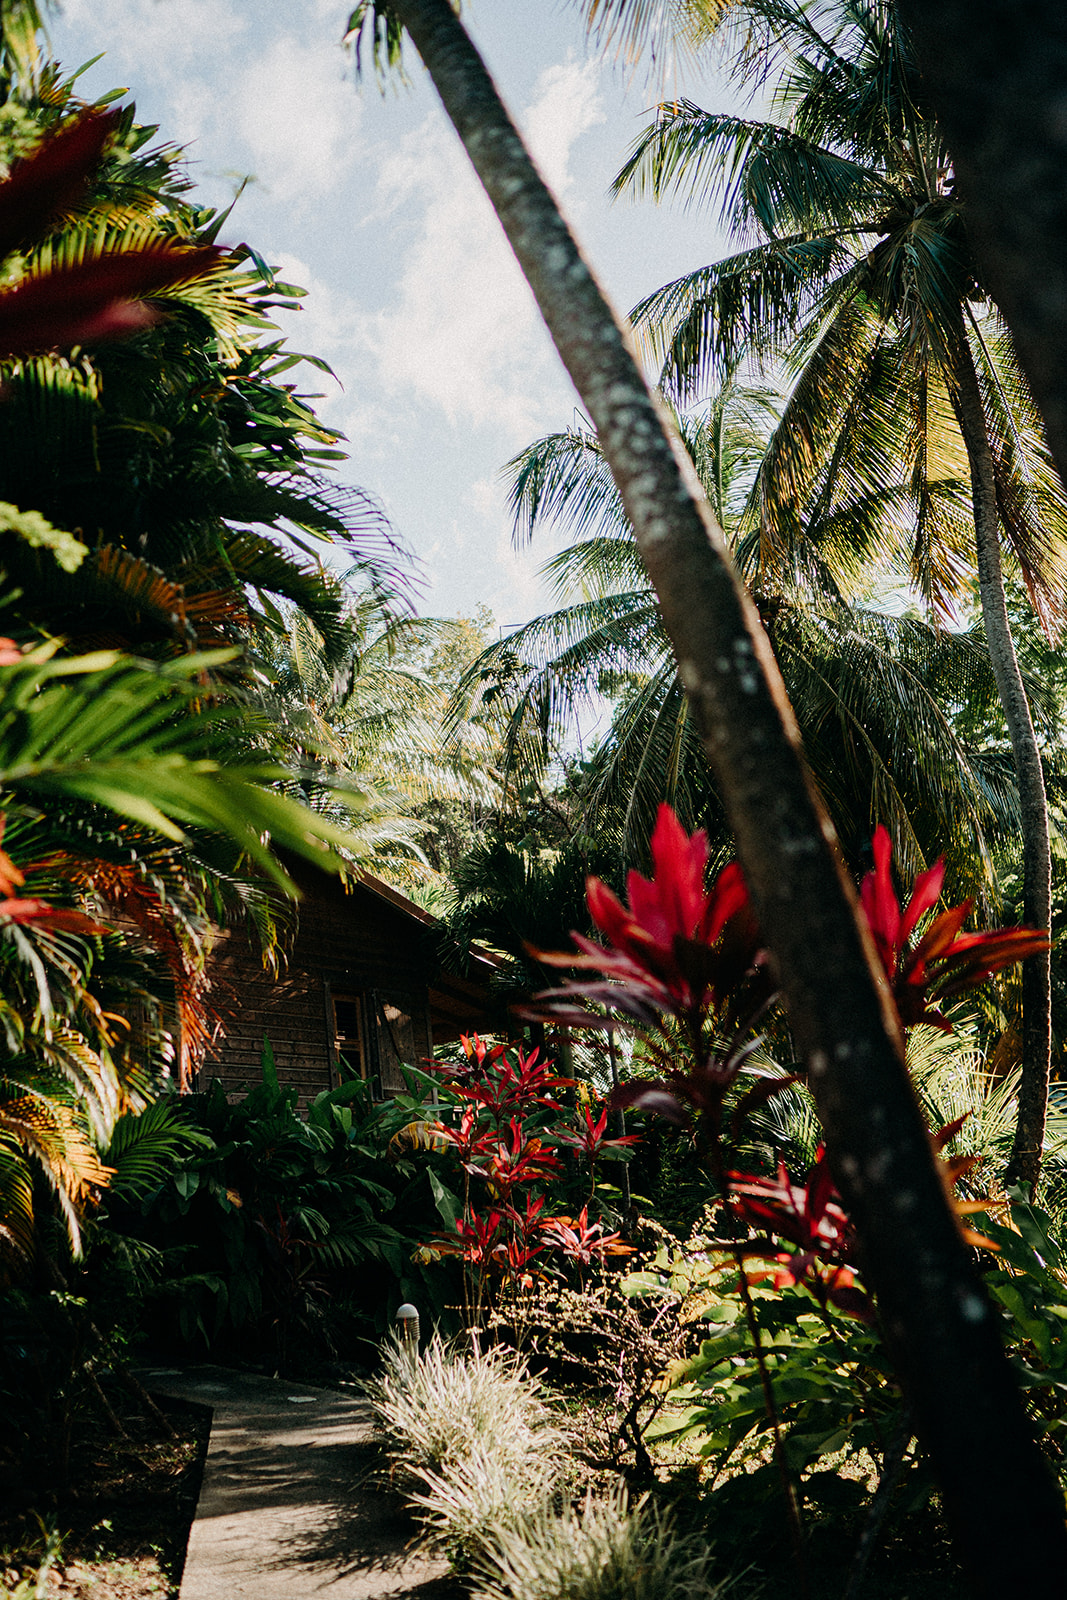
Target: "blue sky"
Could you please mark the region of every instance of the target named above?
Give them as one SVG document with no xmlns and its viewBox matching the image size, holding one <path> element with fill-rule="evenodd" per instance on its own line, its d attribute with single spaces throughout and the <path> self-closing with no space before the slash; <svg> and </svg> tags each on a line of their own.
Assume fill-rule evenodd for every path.
<svg viewBox="0 0 1067 1600">
<path fill-rule="evenodd" d="M 348 437 L 351 456 L 341 475 L 381 496 L 400 535 L 425 564 L 422 609 L 430 615 L 468 615 L 485 603 L 505 626 L 543 611 L 549 596 L 536 571 L 556 545 L 512 549 L 499 469 L 519 449 L 571 420 L 577 402 L 487 203 L 417 61 L 411 64 L 411 87 L 381 94 L 371 77 L 359 85 L 340 44 L 349 8 L 333 0 L 66 0 L 50 29 L 54 52 L 69 70 L 106 51 L 82 81 L 87 93 L 128 86 L 142 121 L 159 122 L 161 136 L 189 147 L 190 169 L 204 203 L 228 204 L 243 177 L 249 180 L 223 237 L 228 244 L 246 240 L 309 292 L 299 312 L 281 323 L 292 345 L 329 360 L 341 386 L 305 367 L 305 388 L 327 390 L 317 409 Z M 536 156 L 613 300 L 623 311 L 648 290 L 723 252 L 709 217 L 608 199 L 608 185 L 659 92 L 644 76 L 588 51 L 576 13 L 554 0 L 476 0 L 464 14 Z M 723 102 L 714 78 L 672 78 L 668 87 L 712 107 Z"/>
</svg>

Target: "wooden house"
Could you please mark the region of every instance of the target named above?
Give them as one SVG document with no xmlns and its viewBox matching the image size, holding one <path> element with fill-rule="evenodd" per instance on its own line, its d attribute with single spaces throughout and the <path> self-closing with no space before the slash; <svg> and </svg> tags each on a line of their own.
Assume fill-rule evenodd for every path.
<svg viewBox="0 0 1067 1600">
<path fill-rule="evenodd" d="M 270 1040 L 281 1083 L 298 1087 L 302 1103 L 354 1074 L 371 1082 L 376 1097 L 386 1098 L 404 1087 L 399 1064 L 420 1062 L 435 1047 L 469 1032 L 509 1032 L 507 1012 L 491 993 L 491 979 L 501 963 L 490 952 L 473 949 L 461 977 L 441 955 L 440 923 L 427 912 L 367 872 L 345 882 L 296 860 L 286 864 L 301 891 L 295 934 L 279 973 L 270 974 L 253 946 L 239 934 L 224 935 L 212 959 L 213 996 L 224 1032 L 200 1074 L 200 1088 L 217 1076 L 230 1094 L 258 1082 L 264 1037 Z"/>
</svg>

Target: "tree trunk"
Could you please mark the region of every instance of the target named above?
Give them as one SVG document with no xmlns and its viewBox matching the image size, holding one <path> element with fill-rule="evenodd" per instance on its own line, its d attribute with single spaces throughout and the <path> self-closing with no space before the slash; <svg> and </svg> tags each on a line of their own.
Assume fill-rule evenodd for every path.
<svg viewBox="0 0 1067 1600">
<path fill-rule="evenodd" d="M 976 1595 L 1014 1593 L 1067 1566 L 1062 1498 L 1034 1440 L 1001 1348 L 997 1325 L 945 1194 L 924 1124 L 905 1071 L 899 1028 L 827 818 L 810 783 L 784 687 L 752 603 L 736 577 L 691 465 L 646 389 L 627 342 L 530 160 L 449 0 L 390 0 L 390 7 L 412 37 L 506 231 L 566 367 L 595 425 L 658 596 L 686 690 L 719 783 L 757 910 L 780 972 L 794 1032 L 822 1118 L 833 1169 L 862 1241 L 866 1274 L 879 1299 L 889 1350 L 906 1388 Z"/>
<path fill-rule="evenodd" d="M 1000 556 L 1000 529 L 993 464 L 979 385 L 971 352 L 962 325 L 954 368 L 954 404 L 970 465 L 975 523 L 979 585 L 985 631 L 1000 698 L 1011 741 L 1020 802 L 1024 869 L 1023 923 L 1029 926 L 1048 929 L 1051 921 L 1051 859 L 1047 800 L 1041 759 L 1009 625 Z M 1030 1184 L 1032 1193 L 1039 1177 L 1045 1129 L 1051 1050 L 1051 992 L 1050 957 L 1047 951 L 1023 962 L 1022 1007 L 1022 1065 L 1016 1130 L 1005 1182 Z"/>
<path fill-rule="evenodd" d="M 900 0 L 900 11 L 913 33 L 922 71 L 922 88 L 930 96 L 949 145 L 966 209 L 967 229 L 991 292 L 1010 327 L 1019 356 L 1045 420 L 1051 451 L 1067 484 L 1067 182 L 1067 118 L 1064 114 L 1064 86 L 1067 81 L 1067 7 L 1059 0 Z"/>
</svg>

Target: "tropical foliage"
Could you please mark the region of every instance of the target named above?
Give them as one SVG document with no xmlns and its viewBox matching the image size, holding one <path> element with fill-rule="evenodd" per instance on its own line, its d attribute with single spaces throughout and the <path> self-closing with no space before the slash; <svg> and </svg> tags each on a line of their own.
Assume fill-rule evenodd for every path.
<svg viewBox="0 0 1067 1600">
<path fill-rule="evenodd" d="M 895 4 L 805 6 L 754 0 L 725 10 L 721 24 L 736 42 L 734 69 L 745 81 L 769 84 L 770 115 L 752 118 L 706 112 L 688 101 L 664 105 L 637 143 L 616 184 L 660 198 L 679 192 L 696 205 L 716 200 L 740 250 L 647 296 L 634 312 L 635 325 L 662 364 L 661 382 L 677 398 L 693 398 L 712 375 L 743 359 L 788 370 L 790 394 L 758 477 L 760 569 L 770 574 L 794 561 L 797 541 L 819 540 L 819 519 L 859 491 L 887 503 L 891 514 L 848 529 L 848 542 L 860 558 L 893 565 L 937 613 L 951 615 L 965 573 L 977 569 L 984 627 L 1011 744 L 1020 799 L 1027 922 L 1049 926 L 1051 865 L 1048 810 L 1040 752 L 1008 622 L 1002 561 L 1021 579 L 1045 628 L 1059 627 L 1067 528 L 1067 499 L 1045 441 L 1043 424 L 972 248 L 949 149 L 924 100 L 908 34 Z M 1049 1066 L 1051 998 L 1048 960 L 1037 955 L 1024 968 L 1020 1123 L 1011 1171 L 1033 1183 L 1039 1170 Z M 941 492 L 945 477 L 961 480 L 968 509 L 961 519 L 959 497 Z"/>
<path fill-rule="evenodd" d="M 335 442 L 278 376 L 296 361 L 262 340 L 269 270 L 244 271 L 213 242 L 222 221 L 185 203 L 174 151 L 148 149 L 154 130 L 138 128 L 133 113 L 81 107 L 53 69 L 26 57 L 4 132 L 0 233 L 7 285 L 0 299 L 5 372 L 3 416 L 5 621 L 12 634 L 0 648 L 0 798 L 9 821 L 2 918 L 5 956 L 0 1237 L 5 1271 L 25 1271 L 36 1247 L 35 1172 L 45 1179 L 77 1249 L 81 1215 L 110 1175 L 102 1156 L 119 1114 L 145 1105 L 162 1073 L 184 1083 L 215 1032 L 203 969 L 213 926 L 227 901 L 265 904 L 251 873 L 292 889 L 274 851 L 281 846 L 335 867 L 369 847 L 347 823 L 356 796 L 312 810 L 292 792 L 298 777 L 314 790 L 320 752 L 305 750 L 300 774 L 260 703 L 247 652 L 261 634 L 281 629 L 278 596 L 307 608 L 328 661 L 348 648 L 344 587 L 321 564 L 295 558 L 279 533 L 281 518 L 320 541 L 343 542 L 383 608 L 395 592 L 396 554 L 370 501 L 337 494 L 316 476 Z"/>
<path fill-rule="evenodd" d="M 445 1315 L 446 1285 L 428 1296 L 426 1276 L 412 1260 L 434 1206 L 427 1176 L 396 1147 L 388 1154 L 379 1109 L 372 1106 L 360 1079 L 319 1095 L 301 1115 L 296 1090 L 279 1085 L 272 1052 L 265 1043 L 261 1082 L 232 1104 L 219 1084 L 172 1107 L 190 1147 L 184 1157 L 144 1176 L 134 1205 L 108 1205 L 108 1223 L 151 1251 L 156 1266 L 147 1315 L 158 1344 L 185 1351 L 235 1355 L 255 1350 L 275 1368 L 303 1361 L 349 1359 L 360 1342 L 380 1338 L 396 1305 L 413 1296 Z"/>
<path fill-rule="evenodd" d="M 829 1160 L 815 1107 L 827 1057 L 797 1054 L 777 975 L 732 845 L 628 518 L 592 428 L 581 424 L 530 447 L 509 467 L 517 526 L 569 521 L 577 541 L 551 565 L 562 608 L 485 649 L 487 625 L 415 620 L 402 555 L 372 497 L 330 479 L 340 442 L 288 380 L 298 364 L 271 320 L 296 294 L 249 248 L 221 249 L 227 218 L 196 206 L 178 157 L 124 109 L 86 108 L 36 50 L 37 11 L 6 3 L 0 198 L 0 549 L 5 573 L 0 650 L 0 1264 L 5 1311 L 0 1386 L 11 1424 L 0 1467 L 63 1485 L 78 1410 L 104 1415 L 131 1345 L 350 1377 L 407 1299 L 439 1327 L 473 1329 L 472 1348 L 387 1343 L 375 1402 L 424 1528 L 488 1599 L 713 1592 L 707 1540 L 676 1535 L 658 1500 L 635 1505 L 544 1405 L 518 1357 L 478 1341 L 515 1341 L 553 1378 L 603 1392 L 610 1471 L 652 1485 L 654 1449 L 695 1448 L 713 1468 L 714 1514 L 772 1546 L 771 1518 L 790 1530 L 800 1571 L 816 1527 L 840 1513 L 860 1539 L 847 1593 L 855 1594 L 887 1509 L 927 1500 L 932 1480 L 890 1306 L 862 1232 L 862 1175 Z M 787 682 L 810 760 L 859 889 L 863 940 L 879 962 L 885 1040 L 898 1022 L 944 1183 L 981 1270 L 1046 1456 L 1061 1461 L 1062 1109 L 1047 1136 L 1045 1206 L 1000 1182 L 1019 1081 L 1007 1028 L 991 1061 L 959 1000 L 1048 949 L 1047 915 L 1033 912 L 1033 787 L 1002 737 L 1014 662 L 994 556 L 1020 575 L 1042 623 L 1056 623 L 1067 507 L 1007 335 L 981 286 L 944 142 L 921 104 L 895 6 L 585 0 L 601 43 L 732 41 L 736 73 L 773 88 L 766 117 L 713 116 L 674 101 L 641 140 L 619 186 L 723 198 L 741 252 L 649 298 L 637 312 L 685 441 Z M 353 1080 L 299 1108 L 265 1042 L 261 1082 L 243 1098 L 179 1095 L 216 1031 L 206 960 L 219 925 L 242 916 L 271 955 L 292 886 L 278 850 L 334 866 L 365 861 L 449 912 L 446 934 L 461 951 L 477 936 L 510 958 L 500 982 L 545 991 L 523 1009 L 538 1041 L 463 1039 L 463 1057 L 405 1064 L 406 1091 L 380 1106 Z M 429 10 L 452 33 L 456 8 L 369 0 L 351 14 L 351 40 L 383 66 L 400 55 L 400 15 Z M 1019 830 L 1028 834 L 1027 927 L 967 928 L 1014 893 L 1003 866 Z M 1046 748 L 1062 722 L 1062 688 L 1031 639 L 1027 696 Z M 975 524 L 987 638 L 971 625 Z M 572 729 L 591 708 L 606 731 L 575 754 Z"/>
<path fill-rule="evenodd" d="M 996 712 L 996 688 L 980 630 L 938 630 L 912 611 L 891 614 L 855 594 L 858 567 L 846 531 L 853 524 L 867 528 L 885 509 L 863 492 L 827 520 L 824 543 L 816 527 L 792 570 L 771 581 L 760 570 L 758 477 L 778 420 L 779 405 L 771 392 L 728 382 L 704 411 L 678 420 L 683 439 L 753 590 L 787 684 L 814 772 L 849 858 L 858 872 L 873 825 L 884 819 L 913 871 L 945 851 L 953 884 L 993 902 L 998 896 L 996 857 L 1019 827 L 1017 802 L 1004 748 L 958 724 L 956 705 Z M 543 770 L 550 752 L 593 714 L 610 715 L 609 730 L 594 742 L 572 804 L 586 836 L 598 831 L 620 837 L 624 861 L 639 860 L 661 800 L 667 799 L 691 825 L 702 823 L 727 847 L 713 782 L 680 684 L 659 612 L 595 434 L 577 427 L 530 445 L 508 468 L 517 533 L 526 536 L 559 521 L 579 535 L 546 569 L 567 605 L 507 635 L 475 662 L 460 689 L 469 705 L 491 685 L 511 711 L 505 756 L 520 772 Z M 1030 682 L 1039 713 L 1044 699 L 1036 680 Z"/>
</svg>

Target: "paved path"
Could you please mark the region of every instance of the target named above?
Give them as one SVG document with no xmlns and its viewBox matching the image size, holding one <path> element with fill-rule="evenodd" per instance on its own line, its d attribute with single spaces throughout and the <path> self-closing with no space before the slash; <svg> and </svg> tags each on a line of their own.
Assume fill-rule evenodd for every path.
<svg viewBox="0 0 1067 1600">
<path fill-rule="evenodd" d="M 452 1600 L 466 1592 L 447 1577 L 446 1563 L 409 1551 L 412 1527 L 397 1497 L 374 1480 L 381 1461 L 367 1402 L 354 1396 L 211 1366 L 181 1370 L 156 1368 L 140 1372 L 148 1390 L 212 1407 L 213 1417 L 202 1487 L 191 1533 L 179 1600 L 388 1600 Z"/>
</svg>

